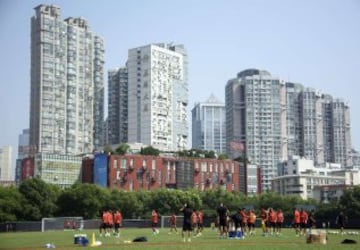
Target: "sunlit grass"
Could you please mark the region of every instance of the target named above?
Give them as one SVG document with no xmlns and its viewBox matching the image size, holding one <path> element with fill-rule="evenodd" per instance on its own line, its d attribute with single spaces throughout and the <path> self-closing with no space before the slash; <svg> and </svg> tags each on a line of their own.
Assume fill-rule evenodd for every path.
<svg viewBox="0 0 360 250">
<path fill-rule="evenodd" d="M 329 250 L 334 249 L 359 249 L 359 244 L 349 245 L 341 244 L 341 241 L 346 238 L 360 241 L 360 235 L 344 235 L 328 234 L 328 241 L 326 245 L 314 244 L 307 244 L 304 236 L 300 237 L 296 237 L 293 229 L 284 229 L 282 236 L 273 236 L 263 237 L 258 228 L 256 236 L 247 236 L 245 240 L 235 239 L 219 239 L 216 231 L 212 231 L 210 228 L 206 228 L 201 237 L 192 238 L 191 242 L 184 243 L 181 238 L 181 233 L 168 235 L 168 229 L 160 229 L 159 235 L 153 235 L 151 229 L 126 229 L 122 229 L 120 238 L 112 237 L 99 237 L 99 232 L 96 230 L 86 230 L 81 232 L 65 231 L 29 232 L 0 233 L 0 249 L 45 249 L 46 243 L 53 243 L 57 249 L 78 249 L 82 247 L 74 244 L 74 234 L 80 233 L 87 234 L 88 238 L 91 244 L 93 234 L 95 235 L 95 239 L 102 242 L 102 246 L 97 247 L 103 249 L 137 249 L 141 250 L 146 249 L 169 249 L 173 250 L 180 249 L 199 249 L 203 250 L 222 249 L 232 250 L 239 249 L 249 249 L 253 250 L 264 249 L 268 250 L 275 249 L 325 249 Z M 145 236 L 149 241 L 142 243 L 125 243 L 139 236 Z"/>
</svg>

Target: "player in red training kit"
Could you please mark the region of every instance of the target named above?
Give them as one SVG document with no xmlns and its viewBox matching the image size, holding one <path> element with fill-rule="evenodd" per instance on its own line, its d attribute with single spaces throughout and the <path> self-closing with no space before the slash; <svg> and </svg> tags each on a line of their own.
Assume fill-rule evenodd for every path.
<svg viewBox="0 0 360 250">
<path fill-rule="evenodd" d="M 158 219 L 158 212 L 157 214 L 156 210 L 152 210 L 152 230 L 154 235 L 159 233 L 159 230 L 157 229 Z"/>
<path fill-rule="evenodd" d="M 299 236 L 300 230 L 300 213 L 295 207 L 293 210 L 293 221 L 296 234 L 296 236 Z"/>
<path fill-rule="evenodd" d="M 170 218 L 170 230 L 168 234 L 172 234 L 173 229 L 176 233 L 177 235 L 178 233 L 176 223 L 177 219 L 176 214 L 173 212 Z"/>
</svg>

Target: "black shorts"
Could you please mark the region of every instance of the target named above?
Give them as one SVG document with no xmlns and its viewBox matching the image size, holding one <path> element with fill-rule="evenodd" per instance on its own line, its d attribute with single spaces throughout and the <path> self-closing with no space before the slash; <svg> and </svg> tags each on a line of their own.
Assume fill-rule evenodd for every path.
<svg viewBox="0 0 360 250">
<path fill-rule="evenodd" d="M 196 225 L 200 228 L 203 228 L 203 223 L 199 223 Z"/>
<path fill-rule="evenodd" d="M 307 227 L 307 223 L 300 223 L 300 227 L 302 228 L 306 228 Z"/>
<path fill-rule="evenodd" d="M 153 228 L 157 227 L 157 224 L 159 223 L 156 223 L 152 222 L 152 226 Z"/>
<path fill-rule="evenodd" d="M 106 229 L 107 228 L 107 224 L 103 222 L 102 221 L 101 227 L 102 229 Z"/>
<path fill-rule="evenodd" d="M 250 223 L 246 224 L 249 225 L 247 226 L 252 228 L 256 225 L 254 223 Z"/>
<path fill-rule="evenodd" d="M 300 227 L 300 223 L 294 223 L 294 228 L 299 228 Z"/>
<path fill-rule="evenodd" d="M 191 222 L 184 222 L 183 225 L 183 229 L 182 227 L 183 231 L 192 231 L 193 230 Z"/>
<path fill-rule="evenodd" d="M 275 228 L 276 226 L 276 222 L 269 222 L 270 226 L 271 227 Z"/>
<path fill-rule="evenodd" d="M 120 228 L 120 224 L 119 223 L 115 223 L 115 229 L 119 229 Z"/>
<path fill-rule="evenodd" d="M 245 227 L 246 225 L 246 223 L 242 221 L 240 223 L 241 227 Z"/>
<path fill-rule="evenodd" d="M 282 226 L 282 222 L 278 222 L 276 223 L 278 228 L 281 228 Z"/>
<path fill-rule="evenodd" d="M 227 222 L 226 218 L 220 218 L 219 221 L 219 226 L 223 226 L 223 227 L 227 226 Z"/>
</svg>

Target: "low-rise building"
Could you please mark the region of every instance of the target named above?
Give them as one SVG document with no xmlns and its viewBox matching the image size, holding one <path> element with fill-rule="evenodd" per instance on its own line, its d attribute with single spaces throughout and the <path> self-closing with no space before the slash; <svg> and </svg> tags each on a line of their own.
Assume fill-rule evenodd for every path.
<svg viewBox="0 0 360 250">
<path fill-rule="evenodd" d="M 21 165 L 21 179 L 24 180 L 28 178 L 36 177 L 41 179 L 47 183 L 57 185 L 63 188 L 65 187 L 69 187 L 78 181 L 81 181 L 82 156 L 67 155 L 63 155 L 46 153 L 39 153 L 32 157 L 28 157 L 23 159 Z"/>
<path fill-rule="evenodd" d="M 318 167 L 314 166 L 314 161 L 295 156 L 294 156 L 280 165 L 278 173 L 279 175 L 272 180 L 272 190 L 282 195 L 299 195 L 302 199 L 314 198 L 320 201 L 325 199 L 324 192 L 329 189 L 324 187 L 330 187 L 334 191 L 336 186 L 340 190 L 344 190 L 344 186 L 360 185 L 360 176 L 358 170 L 341 169 L 339 164 L 325 164 L 325 167 Z M 340 196 L 339 192 L 336 196 Z"/>
<path fill-rule="evenodd" d="M 135 154 L 128 154 L 124 155 L 111 155 L 107 156 L 108 161 L 107 174 L 107 186 L 110 188 L 133 191 L 138 190 L 151 190 L 159 188 L 173 188 L 182 189 L 193 188 L 203 190 L 222 188 L 228 191 L 239 191 L 239 163 L 231 160 L 222 160 L 203 158 L 193 158 L 162 156 L 150 156 Z M 95 176 L 95 170 L 96 166 L 95 161 L 89 158 L 83 159 L 83 170 L 82 175 L 84 181 L 89 182 L 96 183 Z"/>
</svg>

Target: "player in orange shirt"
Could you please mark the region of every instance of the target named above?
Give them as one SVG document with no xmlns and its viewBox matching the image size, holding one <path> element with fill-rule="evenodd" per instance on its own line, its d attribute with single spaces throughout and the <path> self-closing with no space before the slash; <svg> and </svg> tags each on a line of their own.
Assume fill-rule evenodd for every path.
<svg viewBox="0 0 360 250">
<path fill-rule="evenodd" d="M 158 218 L 158 212 L 157 214 L 156 210 L 152 210 L 152 228 L 153 234 L 158 234 L 159 232 L 158 228 L 157 230 Z"/>
<path fill-rule="evenodd" d="M 255 234 L 255 228 L 256 216 L 253 209 L 249 210 L 248 216 L 247 218 L 248 218 L 247 222 L 249 234 L 251 235 Z"/>
<path fill-rule="evenodd" d="M 176 225 L 177 218 L 175 213 L 173 211 L 172 214 L 170 218 L 170 230 L 168 234 L 172 234 L 173 229 L 176 233 L 177 235 L 178 233 Z"/>
<path fill-rule="evenodd" d="M 105 209 L 102 213 L 102 221 L 99 229 L 100 235 L 101 238 L 104 234 L 105 237 L 106 233 L 106 230 L 108 225 L 108 221 L 106 212 Z"/>
<path fill-rule="evenodd" d="M 116 237 L 120 237 L 120 232 L 119 230 L 122 225 L 122 214 L 118 211 L 120 210 L 117 210 L 114 215 L 115 229 L 115 231 Z"/>
<path fill-rule="evenodd" d="M 277 213 L 277 227 L 276 234 L 279 235 L 281 234 L 281 231 L 282 225 L 284 221 L 284 217 L 283 213 L 281 209 L 279 209 Z"/>
<path fill-rule="evenodd" d="M 198 220 L 197 225 L 197 232 L 196 236 L 200 236 L 202 235 L 203 227 L 203 214 L 201 210 L 202 209 L 198 210 L 197 215 Z"/>
<path fill-rule="evenodd" d="M 294 217 L 293 221 L 296 234 L 296 236 L 299 236 L 300 230 L 300 212 L 296 209 L 298 208 L 294 208 L 293 211 L 293 217 Z"/>
<path fill-rule="evenodd" d="M 111 231 L 113 230 L 114 222 L 114 218 L 112 212 L 109 210 L 107 213 L 107 218 L 108 222 L 107 233 L 108 234 L 104 235 L 110 237 L 111 235 Z"/>
<path fill-rule="evenodd" d="M 275 234 L 276 226 L 277 219 L 277 215 L 275 211 L 271 208 L 270 207 L 268 217 L 270 229 L 270 234 Z"/>
<path fill-rule="evenodd" d="M 308 215 L 306 211 L 302 208 L 301 207 L 300 214 L 300 235 L 305 235 L 306 231 L 307 223 L 308 219 Z"/>
<path fill-rule="evenodd" d="M 244 239 L 247 234 L 246 230 L 247 226 L 247 216 L 245 208 L 242 208 L 240 212 L 241 220 L 240 225 L 242 232 L 242 238 Z"/>
<path fill-rule="evenodd" d="M 196 211 L 194 210 L 191 216 L 192 227 L 194 231 L 197 231 L 198 217 Z"/>
</svg>

